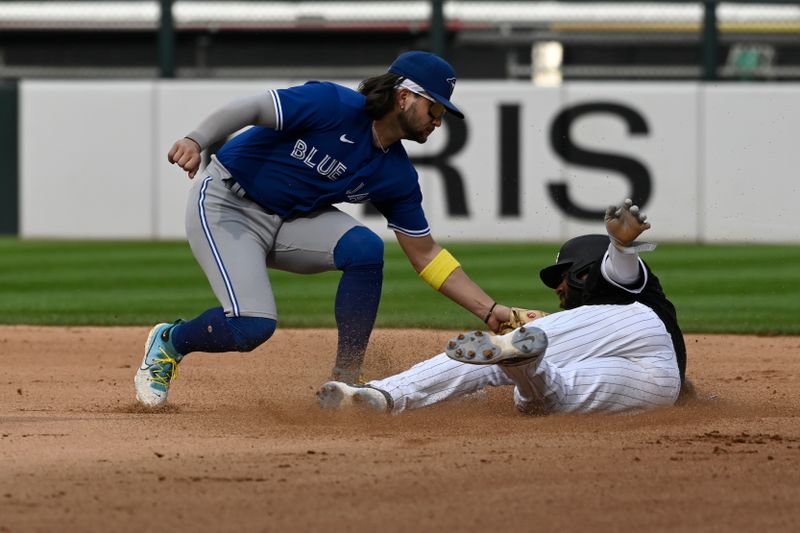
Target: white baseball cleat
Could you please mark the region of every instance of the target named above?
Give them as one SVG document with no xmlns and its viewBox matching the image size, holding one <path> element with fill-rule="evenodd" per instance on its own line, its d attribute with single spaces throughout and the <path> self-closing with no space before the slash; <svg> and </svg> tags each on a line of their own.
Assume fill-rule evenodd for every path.
<svg viewBox="0 0 800 533">
<path fill-rule="evenodd" d="M 371 410 L 382 412 L 387 412 L 390 407 L 390 401 L 388 395 L 382 391 L 374 387 L 359 385 L 351 385 L 337 381 L 330 381 L 323 384 L 317 394 L 318 401 L 321 408 L 327 410 L 339 410 L 354 407 L 365 407 Z"/>
<path fill-rule="evenodd" d="M 445 350 L 446 355 L 452 359 L 463 363 L 480 365 L 491 364 L 498 364 L 510 366 L 527 363 L 543 354 L 547 348 L 548 342 L 547 337 L 544 331 L 534 326 L 524 326 L 519 328 L 510 336 L 494 336 L 486 332 L 477 331 L 461 334 L 451 339 L 447 344 Z"/>
</svg>

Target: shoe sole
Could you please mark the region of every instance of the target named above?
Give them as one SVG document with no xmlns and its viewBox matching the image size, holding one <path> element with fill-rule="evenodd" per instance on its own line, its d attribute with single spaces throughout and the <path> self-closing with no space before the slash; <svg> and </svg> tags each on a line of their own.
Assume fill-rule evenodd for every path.
<svg viewBox="0 0 800 533">
<path fill-rule="evenodd" d="M 501 364 L 508 365 L 523 364 L 543 354 L 547 348 L 548 342 L 545 332 L 538 328 L 529 326 L 520 328 L 514 332 L 510 339 L 494 336 L 481 331 L 477 331 L 461 334 L 451 339 L 446 345 L 445 352 L 449 358 L 463 363 L 480 365 L 491 364 Z"/>
</svg>

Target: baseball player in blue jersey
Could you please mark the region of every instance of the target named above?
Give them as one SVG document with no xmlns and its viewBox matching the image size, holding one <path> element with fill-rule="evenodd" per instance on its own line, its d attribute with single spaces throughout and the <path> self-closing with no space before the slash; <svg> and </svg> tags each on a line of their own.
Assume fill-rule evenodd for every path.
<svg viewBox="0 0 800 533">
<path fill-rule="evenodd" d="M 462 113 L 450 100 L 457 78 L 450 64 L 434 54 L 411 50 L 398 56 L 386 73 L 363 81 L 357 91 L 333 83 L 313 82 L 238 100 L 211 114 L 196 129 L 174 144 L 167 157 L 194 178 L 200 166 L 202 150 L 247 126 L 254 126 L 227 141 L 195 181 L 186 206 L 186 230 L 189 243 L 220 304 L 189 321 L 157 324 L 147 338 L 144 357 L 134 379 L 137 401 L 149 407 L 163 406 L 180 361 L 191 352 L 251 351 L 271 337 L 277 326 L 278 313 L 269 279 L 269 267 L 304 274 L 336 270 L 343 271 L 334 302 L 339 344 L 331 378 L 350 384 L 360 381 L 364 355 L 375 320 L 382 287 L 383 241 L 352 217 L 331 206 L 340 202 L 370 202 L 383 214 L 407 257 L 424 281 L 483 320 L 495 331 L 510 309 L 498 304 L 470 279 L 453 256 L 434 241 L 421 204 L 422 197 L 416 172 L 400 141 L 406 139 L 424 143 L 447 115 L 463 118 Z"/>
<path fill-rule="evenodd" d="M 523 311 L 524 319 L 506 334 L 495 336 L 479 331 L 459 335 L 448 342 L 444 352 L 399 374 L 358 386 L 332 381 L 323 385 L 317 396 L 322 407 L 332 409 L 358 405 L 395 414 L 469 394 L 488 386 L 514 385 L 514 404 L 523 413 L 596 412 L 639 411 L 673 404 L 678 397 L 685 374 L 686 350 L 674 307 L 665 296 L 658 280 L 639 256 L 639 251 L 652 249 L 653 245 L 634 241 L 650 225 L 628 199 L 622 206 L 609 208 L 606 213 L 607 235 L 585 235 L 569 240 L 561 247 L 556 263 L 540 271 L 541 280 L 557 293 L 563 311 L 551 314 L 535 311 Z"/>
</svg>

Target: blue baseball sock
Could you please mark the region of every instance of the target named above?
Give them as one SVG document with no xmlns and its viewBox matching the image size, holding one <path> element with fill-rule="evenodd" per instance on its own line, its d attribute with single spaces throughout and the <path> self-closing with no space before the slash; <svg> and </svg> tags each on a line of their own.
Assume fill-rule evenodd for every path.
<svg viewBox="0 0 800 533">
<path fill-rule="evenodd" d="M 374 233 L 361 225 L 350 230 L 340 239 L 334 251 L 334 260 L 337 268 L 344 270 L 337 291 L 335 303 L 335 315 L 338 331 L 338 344 L 336 362 L 336 369 L 353 370 L 360 369 L 375 321 L 381 296 L 383 273 L 383 241 Z"/>
<path fill-rule="evenodd" d="M 335 307 L 335 314 L 338 331 L 338 345 L 336 363 L 336 367 L 344 369 L 355 369 L 360 367 L 363 362 L 370 335 L 374 325 L 380 300 L 383 276 L 382 269 L 350 270 L 344 272 L 338 286 Z"/>
<path fill-rule="evenodd" d="M 258 317 L 227 317 L 221 307 L 216 307 L 208 310 L 190 321 L 178 323 L 170 332 L 170 341 L 177 352 L 182 355 L 197 351 L 214 353 L 235 351 L 244 352 L 251 351 L 271 337 L 278 323 L 273 319 Z"/>
</svg>

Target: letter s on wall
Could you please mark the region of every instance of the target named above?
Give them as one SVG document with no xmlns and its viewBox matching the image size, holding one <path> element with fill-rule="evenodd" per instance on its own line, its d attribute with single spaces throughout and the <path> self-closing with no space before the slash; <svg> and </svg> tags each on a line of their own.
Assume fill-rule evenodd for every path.
<svg viewBox="0 0 800 533">
<path fill-rule="evenodd" d="M 609 113 L 620 117 L 626 122 L 630 135 L 644 135 L 649 133 L 648 126 L 641 114 L 628 106 L 607 102 L 595 102 L 565 108 L 555 118 L 550 129 L 550 139 L 553 150 L 561 156 L 565 162 L 584 167 L 605 169 L 618 172 L 630 182 L 631 190 L 628 197 L 641 207 L 645 207 L 651 195 L 652 183 L 650 173 L 644 164 L 634 159 L 620 155 L 588 150 L 575 145 L 570 136 L 571 124 L 583 116 L 598 113 Z M 606 206 L 593 209 L 576 205 L 569 196 L 567 183 L 552 181 L 548 185 L 549 194 L 557 206 L 566 214 L 575 218 L 586 220 L 602 220 Z"/>
</svg>

